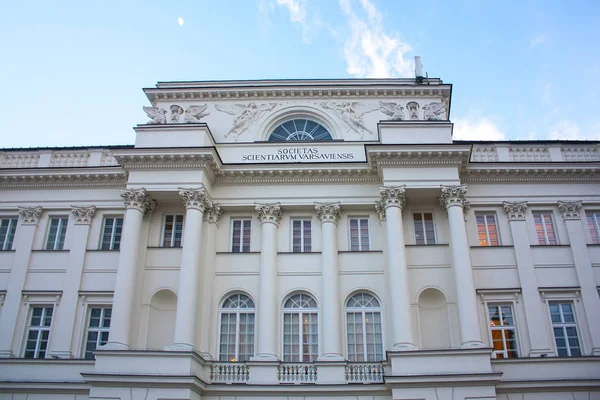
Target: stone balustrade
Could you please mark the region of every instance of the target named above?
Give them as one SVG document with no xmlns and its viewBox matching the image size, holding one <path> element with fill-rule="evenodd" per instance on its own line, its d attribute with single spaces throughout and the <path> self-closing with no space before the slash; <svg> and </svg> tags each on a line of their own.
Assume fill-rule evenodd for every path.
<svg viewBox="0 0 600 400">
<path fill-rule="evenodd" d="M 109 149 L 90 149 L 83 148 L 79 149 L 68 150 L 50 149 L 42 149 L 35 151 L 28 150 L 24 151 L 0 151 L 0 168 L 10 169 L 15 168 L 72 168 L 85 167 L 114 166 L 118 165 L 118 163 Z"/>
<path fill-rule="evenodd" d="M 470 161 L 487 163 L 496 162 L 593 162 L 600 161 L 600 149 L 598 145 L 594 144 L 583 144 L 575 146 L 571 144 L 551 143 L 541 143 L 539 144 L 492 143 L 488 144 L 474 144 Z"/>
<path fill-rule="evenodd" d="M 283 383 L 299 384 L 308 383 L 317 383 L 317 366 L 311 363 L 294 364 L 286 363 L 278 366 L 278 382 Z"/>
<path fill-rule="evenodd" d="M 385 367 L 383 363 L 378 363 L 374 362 L 372 363 L 348 363 L 345 368 L 345 374 L 347 383 L 361 383 L 365 384 L 372 383 L 382 383 L 385 372 Z"/>
<path fill-rule="evenodd" d="M 216 383 L 224 383 L 228 384 L 239 383 L 246 383 L 249 378 L 249 367 L 244 363 L 220 362 L 216 362 L 211 365 L 211 382 Z"/>
</svg>

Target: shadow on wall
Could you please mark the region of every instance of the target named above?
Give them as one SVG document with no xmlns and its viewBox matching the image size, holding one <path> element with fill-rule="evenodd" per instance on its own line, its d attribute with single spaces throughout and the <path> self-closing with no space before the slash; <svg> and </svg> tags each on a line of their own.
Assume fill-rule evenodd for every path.
<svg viewBox="0 0 600 400">
<path fill-rule="evenodd" d="M 449 312 L 446 298 L 443 292 L 434 288 L 427 288 L 421 292 L 418 299 L 419 309 L 419 325 L 421 344 L 421 349 L 446 349 L 451 348 L 451 328 L 449 320 Z"/>
<path fill-rule="evenodd" d="M 151 299 L 150 306 L 149 324 L 147 334 L 147 349 L 163 349 L 173 343 L 177 303 L 177 296 L 172 290 L 164 289 L 155 293 Z"/>
</svg>

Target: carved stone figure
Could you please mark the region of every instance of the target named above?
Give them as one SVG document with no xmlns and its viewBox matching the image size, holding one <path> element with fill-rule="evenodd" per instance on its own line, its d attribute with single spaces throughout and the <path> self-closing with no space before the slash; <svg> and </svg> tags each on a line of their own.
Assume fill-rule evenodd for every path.
<svg viewBox="0 0 600 400">
<path fill-rule="evenodd" d="M 173 123 L 179 123 L 180 118 L 183 113 L 183 109 L 181 106 L 177 105 L 171 105 L 170 108 L 171 113 L 170 122 Z"/>
<path fill-rule="evenodd" d="M 258 105 L 252 102 L 247 105 L 239 104 L 235 104 L 231 106 L 215 105 L 215 108 L 219 111 L 235 116 L 233 126 L 229 132 L 225 136 L 233 135 L 236 140 L 238 136 L 248 129 L 250 125 L 261 117 L 265 112 L 270 111 L 276 106 L 276 103 L 269 103 Z"/>
<path fill-rule="evenodd" d="M 326 109 L 334 111 L 337 116 L 347 125 L 347 131 L 351 129 L 358 133 L 363 138 L 365 132 L 370 134 L 372 133 L 365 125 L 362 119 L 363 115 L 380 109 L 380 106 L 376 104 L 365 104 L 358 102 L 353 102 L 345 101 L 343 102 L 329 102 L 331 103 L 322 102 L 321 106 Z"/>
<path fill-rule="evenodd" d="M 446 108 L 444 103 L 439 103 L 433 102 L 423 106 L 424 112 L 424 120 L 445 120 L 446 118 L 445 113 L 446 115 Z"/>
<path fill-rule="evenodd" d="M 167 119 L 166 117 L 167 111 L 161 108 L 144 106 L 143 109 L 144 111 L 151 120 L 146 123 L 147 124 L 165 124 L 167 123 Z"/>
<path fill-rule="evenodd" d="M 404 107 L 397 103 L 393 102 L 384 102 L 380 101 L 381 111 L 385 114 L 389 116 L 388 120 L 404 120 L 405 118 Z"/>
<path fill-rule="evenodd" d="M 419 118 L 418 114 L 420 106 L 417 102 L 412 101 L 412 102 L 407 103 L 406 107 L 409 113 L 409 118 L 412 120 L 418 120 Z"/>
<path fill-rule="evenodd" d="M 184 118 L 184 123 L 198 123 L 204 117 L 210 114 L 209 112 L 204 112 L 207 108 L 207 104 L 202 105 L 192 105 L 188 107 L 185 111 Z"/>
</svg>

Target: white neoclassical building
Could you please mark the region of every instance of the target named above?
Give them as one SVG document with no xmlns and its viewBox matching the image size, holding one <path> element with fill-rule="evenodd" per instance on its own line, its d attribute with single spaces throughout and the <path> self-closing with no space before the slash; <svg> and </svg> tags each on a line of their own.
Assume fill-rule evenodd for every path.
<svg viewBox="0 0 600 400">
<path fill-rule="evenodd" d="M 269 399 L 474 400 L 600 399 L 600 143 L 556 141 L 522 142 L 453 142 L 450 115 L 451 86 L 439 80 L 391 79 L 387 80 L 323 80 L 163 82 L 144 90 L 151 106 L 143 108 L 151 121 L 135 127 L 136 145 L 76 148 L 3 149 L 0 153 L 0 399 L 189 400 Z"/>
</svg>

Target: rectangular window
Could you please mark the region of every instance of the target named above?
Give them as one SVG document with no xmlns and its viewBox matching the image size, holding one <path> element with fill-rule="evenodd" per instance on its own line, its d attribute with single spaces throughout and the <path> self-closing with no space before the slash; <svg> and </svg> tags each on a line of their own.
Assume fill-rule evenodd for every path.
<svg viewBox="0 0 600 400">
<path fill-rule="evenodd" d="M 311 220 L 307 219 L 297 219 L 292 221 L 292 252 L 311 252 Z"/>
<path fill-rule="evenodd" d="M 233 219 L 232 222 L 232 243 L 231 252 L 250 252 L 251 219 Z"/>
<path fill-rule="evenodd" d="M 350 240 L 350 251 L 370 251 L 369 235 L 369 231 L 368 218 L 349 218 Z"/>
<path fill-rule="evenodd" d="M 495 358 L 514 358 L 518 357 L 515 320 L 514 322 L 512 307 L 510 304 L 488 304 L 489 328 L 493 350 L 492 356 Z"/>
<path fill-rule="evenodd" d="M 15 233 L 18 219 L 16 218 L 0 218 L 0 250 L 12 250 L 12 247 Z"/>
<path fill-rule="evenodd" d="M 600 244 L 600 214 L 599 210 L 594 212 L 587 212 L 587 218 L 588 226 L 592 242 L 592 243 L 596 244 Z"/>
<path fill-rule="evenodd" d="M 174 215 L 166 215 L 164 221 L 163 238 L 162 243 L 162 247 L 182 247 L 182 240 L 183 224 L 184 216 L 181 214 L 176 214 Z"/>
<path fill-rule="evenodd" d="M 536 233 L 539 245 L 557 245 L 557 240 L 553 222 L 552 213 L 549 211 L 534 211 L 533 213 L 536 229 Z"/>
<path fill-rule="evenodd" d="M 435 244 L 436 242 L 433 215 L 432 213 L 414 213 L 413 216 L 414 221 L 415 241 L 417 245 L 422 245 Z"/>
<path fill-rule="evenodd" d="M 112 217 L 110 218 L 105 218 L 104 221 L 103 233 L 101 246 L 101 250 L 118 250 L 120 246 L 123 224 L 123 217 Z"/>
<path fill-rule="evenodd" d="M 45 250 L 62 250 L 64 246 L 65 237 L 67 228 L 68 218 L 66 217 L 54 217 L 50 219 L 48 234 Z"/>
<path fill-rule="evenodd" d="M 31 317 L 27 335 L 26 348 L 24 358 L 45 358 L 49 337 L 53 312 L 53 306 L 38 306 L 32 308 Z"/>
<path fill-rule="evenodd" d="M 499 242 L 496 219 L 495 213 L 476 213 L 476 219 L 478 231 L 478 238 L 480 246 L 499 246 Z"/>
<path fill-rule="evenodd" d="M 91 308 L 90 311 L 84 358 L 87 359 L 95 359 L 93 352 L 96 348 L 105 344 L 108 342 L 111 315 L 112 309 L 104 307 L 102 308 Z"/>
<path fill-rule="evenodd" d="M 573 306 L 573 303 L 569 302 L 549 302 L 550 311 L 554 335 L 558 356 L 580 356 L 581 352 Z"/>
</svg>

